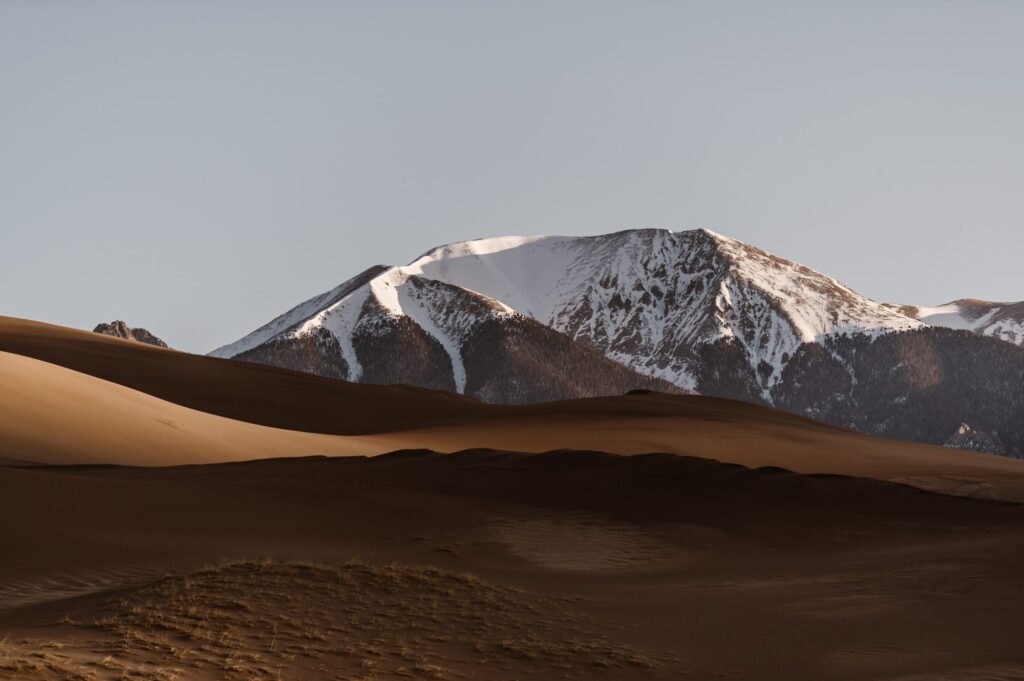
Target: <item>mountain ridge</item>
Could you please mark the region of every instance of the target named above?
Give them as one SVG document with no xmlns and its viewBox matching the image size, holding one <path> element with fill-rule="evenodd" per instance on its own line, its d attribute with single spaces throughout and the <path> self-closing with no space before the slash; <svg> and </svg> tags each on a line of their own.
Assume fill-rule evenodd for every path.
<svg viewBox="0 0 1024 681">
<path fill-rule="evenodd" d="M 405 266 L 371 268 L 333 290 L 309 300 L 242 339 L 212 351 L 212 356 L 233 357 L 283 332 L 301 335 L 323 325 L 337 337 L 350 365 L 353 354 L 347 340 L 360 312 L 356 308 L 371 296 L 388 314 L 413 317 L 417 323 L 416 306 L 402 305 L 403 285 L 413 276 L 457 286 L 472 296 L 482 296 L 499 315 L 522 314 L 584 343 L 639 372 L 661 378 L 688 390 L 694 387 L 692 372 L 687 366 L 686 347 L 731 336 L 741 338 L 758 363 L 765 361 L 776 379 L 786 361 L 800 344 L 834 332 L 918 328 L 923 322 L 859 295 L 842 283 L 806 267 L 705 229 L 677 232 L 665 230 L 629 230 L 593 237 L 494 237 L 437 246 Z M 794 305 L 794 299 L 808 290 L 848 302 L 846 309 Z M 767 328 L 743 332 L 746 318 L 768 314 L 774 300 L 787 302 L 774 328 L 772 319 L 765 320 Z M 734 299 L 749 298 L 748 293 L 755 294 L 749 304 L 732 315 L 726 309 Z M 687 316 L 671 329 L 665 329 L 665 317 L 679 309 Z M 442 342 L 453 357 L 449 333 L 432 333 L 448 342 Z M 358 381 L 359 371 L 354 368 L 347 378 Z M 427 315 L 427 326 L 437 319 Z"/>
<path fill-rule="evenodd" d="M 967 330 L 978 335 L 993 337 L 1024 347 L 1024 301 L 1013 303 L 988 301 L 976 299 L 959 299 L 936 307 L 914 307 L 913 314 L 929 325 L 955 329 Z"/>
<path fill-rule="evenodd" d="M 259 361 L 361 382 L 400 382 L 453 391 L 496 402 L 525 402 L 592 396 L 635 388 L 674 389 L 774 405 L 876 434 L 894 433 L 936 444 L 965 442 L 958 426 L 970 428 L 970 443 L 1006 454 L 1024 456 L 1024 438 L 1013 425 L 1024 391 L 1010 386 L 989 397 L 1003 404 L 977 404 L 962 397 L 968 379 L 948 362 L 914 369 L 939 376 L 934 383 L 899 379 L 905 393 L 895 397 L 875 375 L 899 371 L 906 348 L 924 347 L 937 358 L 949 358 L 953 349 L 990 357 L 992 364 L 975 364 L 977 381 L 1005 385 L 996 373 L 1015 375 L 1024 360 L 1024 304 L 1002 304 L 966 299 L 934 308 L 878 302 L 831 277 L 751 245 L 704 229 L 678 231 L 645 228 L 595 236 L 492 237 L 434 247 L 405 266 L 376 266 L 307 301 L 212 355 Z M 865 422 L 862 415 L 890 409 L 914 427 Z M 866 366 L 857 355 L 883 337 L 886 350 L 876 355 L 892 365 Z M 859 393 L 857 399 L 833 399 L 834 391 L 852 392 L 859 381 L 876 386 L 877 394 Z M 545 349 L 557 345 L 562 361 L 544 363 Z M 540 387 L 546 374 L 562 377 L 560 385 Z M 808 388 L 821 399 L 813 404 L 797 393 Z M 923 426 L 921 414 L 931 411 L 944 415 Z M 617 376 L 581 383 L 577 376 Z M 878 401 L 884 400 L 903 399 L 893 407 Z M 532 376 L 524 384 L 507 377 Z M 594 351 L 613 364 L 597 363 Z"/>
<path fill-rule="evenodd" d="M 129 327 L 127 323 L 122 320 L 116 320 L 110 323 L 102 323 L 97 325 L 92 331 L 96 333 L 164 348 L 169 348 L 167 343 L 146 329 L 139 327 L 135 328 Z"/>
</svg>

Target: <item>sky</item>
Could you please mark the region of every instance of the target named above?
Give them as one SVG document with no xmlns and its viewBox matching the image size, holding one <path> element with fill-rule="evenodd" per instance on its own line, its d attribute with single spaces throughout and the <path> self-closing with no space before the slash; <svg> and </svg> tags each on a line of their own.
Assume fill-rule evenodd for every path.
<svg viewBox="0 0 1024 681">
<path fill-rule="evenodd" d="M 439 244 L 502 234 L 597 234 L 638 227 L 709 228 L 828 273 L 865 295 L 888 302 L 935 304 L 958 298 L 1024 300 L 1024 2 L 813 2 L 389 1 L 346 2 L 170 0 L 6 0 L 0 4 L 0 313 L 82 328 L 118 318 L 149 329 L 180 349 L 205 353 L 374 264 L 403 264 Z"/>
</svg>

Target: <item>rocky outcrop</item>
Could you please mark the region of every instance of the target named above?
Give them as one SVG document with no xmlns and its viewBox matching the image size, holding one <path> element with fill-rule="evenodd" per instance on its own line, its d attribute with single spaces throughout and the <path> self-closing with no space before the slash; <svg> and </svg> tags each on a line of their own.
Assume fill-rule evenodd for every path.
<svg viewBox="0 0 1024 681">
<path fill-rule="evenodd" d="M 93 332 L 138 342 L 159 347 L 167 348 L 169 346 L 165 342 L 144 328 L 131 328 L 123 320 L 116 320 L 110 323 L 101 323 L 94 328 Z"/>
<path fill-rule="evenodd" d="M 997 437 L 991 434 L 978 431 L 966 423 L 961 423 L 956 432 L 946 439 L 943 444 L 948 447 L 994 454 L 1002 453 L 1004 448 L 997 441 Z"/>
</svg>

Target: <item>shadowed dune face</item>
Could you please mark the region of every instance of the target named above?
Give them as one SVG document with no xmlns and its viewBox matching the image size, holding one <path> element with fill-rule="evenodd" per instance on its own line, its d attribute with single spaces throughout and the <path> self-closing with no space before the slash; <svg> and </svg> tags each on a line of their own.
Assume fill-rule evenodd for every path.
<svg viewBox="0 0 1024 681">
<path fill-rule="evenodd" d="M 185 354 L 95 334 L 8 318 L 0 318 L 0 353 L 0 367 L 7 390 L 0 425 L 0 457 L 48 462 L 161 464 L 222 461 L 288 455 L 329 454 L 375 454 L 402 448 L 425 448 L 448 452 L 480 447 L 538 452 L 566 448 L 633 454 L 659 451 L 709 458 L 751 466 L 779 466 L 803 473 L 831 473 L 903 481 L 925 488 L 975 496 L 1024 499 L 1024 462 L 924 445 L 867 437 L 779 411 L 728 400 L 652 393 L 514 407 L 485 404 L 448 393 L 402 387 L 353 384 L 265 366 Z"/>
<path fill-rule="evenodd" d="M 832 476 L 804 476 L 777 469 L 757 470 L 668 455 L 625 457 L 587 452 L 518 453 L 475 451 L 444 456 L 420 451 L 377 457 L 310 458 L 168 468 L 93 467 L 0 469 L 0 497 L 4 513 L 21 521 L 0 526 L 0 544 L 21 549 L 0 563 L 0 670 L 64 679 L 72 672 L 98 679 L 159 678 L 167 671 L 189 679 L 364 678 L 634 678 L 894 680 L 909 675 L 1024 670 L 1019 649 L 1024 533 L 1020 506 L 937 495 L 897 484 Z"/>
</svg>

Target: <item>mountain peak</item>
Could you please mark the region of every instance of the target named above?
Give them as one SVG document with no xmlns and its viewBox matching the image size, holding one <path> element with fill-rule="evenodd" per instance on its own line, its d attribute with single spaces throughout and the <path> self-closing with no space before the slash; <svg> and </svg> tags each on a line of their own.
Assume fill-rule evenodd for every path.
<svg viewBox="0 0 1024 681">
<path fill-rule="evenodd" d="M 144 328 L 130 328 L 127 323 L 122 320 L 116 320 L 110 323 L 102 323 L 97 325 L 92 332 L 159 347 L 168 348 L 168 344 Z"/>
<path fill-rule="evenodd" d="M 953 432 L 962 421 L 993 440 L 988 449 L 1012 454 L 1024 446 L 1017 416 L 974 409 L 969 375 L 988 375 L 994 362 L 1003 368 L 1024 365 L 1020 349 L 993 339 L 1024 345 L 1024 306 L 964 299 L 935 309 L 876 302 L 824 273 L 710 230 L 633 229 L 596 236 L 505 236 L 458 242 L 435 248 L 404 266 L 375 267 L 301 304 L 251 334 L 212 353 L 367 383 L 402 383 L 454 391 L 492 402 L 525 402 L 620 393 L 630 389 L 681 390 L 772 404 L 815 418 L 876 433 L 968 447 L 980 446 L 982 434 Z M 999 402 L 1012 411 L 1019 403 L 1019 390 Z"/>
<path fill-rule="evenodd" d="M 518 313 L 637 371 L 690 390 L 696 385 L 694 353 L 700 346 L 725 340 L 738 343 L 767 390 L 800 345 L 836 333 L 877 333 L 921 327 L 922 322 L 898 310 L 867 299 L 823 274 L 704 228 L 674 232 L 667 229 L 631 229 L 598 236 L 498 236 L 453 243 L 434 248 L 407 265 L 375 269 L 301 305 L 246 337 L 213 353 L 227 358 L 251 350 L 274 337 L 303 337 L 324 332 L 336 339 L 351 381 L 363 378 L 353 339 L 405 320 L 441 345 L 449 355 L 457 389 L 464 387 L 459 346 L 485 320 Z"/>
</svg>

